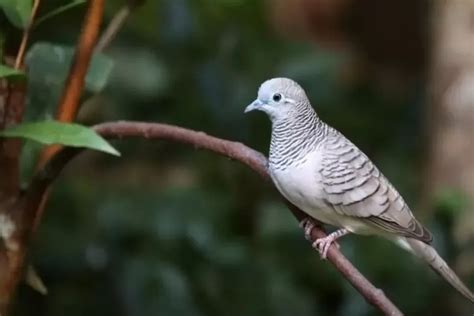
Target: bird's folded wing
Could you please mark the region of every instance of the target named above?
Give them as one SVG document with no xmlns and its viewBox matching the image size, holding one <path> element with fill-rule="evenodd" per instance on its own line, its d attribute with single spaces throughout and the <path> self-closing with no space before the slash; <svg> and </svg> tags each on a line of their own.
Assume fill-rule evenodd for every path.
<svg viewBox="0 0 474 316">
<path fill-rule="evenodd" d="M 321 167 L 319 170 L 326 203 L 341 215 L 357 217 L 378 228 L 388 232 L 418 239 L 429 243 L 432 239 L 431 233 L 418 222 L 401 196 L 383 175 L 379 171 L 365 154 L 341 135 L 339 137 L 329 138 L 325 146 Z"/>
</svg>

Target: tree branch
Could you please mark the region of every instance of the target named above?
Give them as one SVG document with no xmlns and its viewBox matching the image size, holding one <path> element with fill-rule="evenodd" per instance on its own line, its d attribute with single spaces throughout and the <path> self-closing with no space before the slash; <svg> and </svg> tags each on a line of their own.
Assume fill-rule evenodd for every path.
<svg viewBox="0 0 474 316">
<path fill-rule="evenodd" d="M 8 139 L 0 138 L 0 204 L 2 200 L 15 200 L 19 191 L 19 157 L 21 149 L 21 141 L 17 139 Z M 5 80 L 3 82 L 5 89 L 2 93 L 0 108 L 0 116 L 2 113 L 4 117 L 0 117 L 0 130 L 17 124 L 22 120 L 24 110 L 26 86 L 24 82 L 12 83 Z"/>
<path fill-rule="evenodd" d="M 13 204 L 19 191 L 18 180 L 18 156 L 21 146 L 18 140 L 0 140 L 0 168 L 6 168 L 6 177 L 0 177 L 0 236 L 5 244 L 0 246 L 0 315 L 4 315 L 7 311 L 18 283 L 22 275 L 22 268 L 28 245 L 29 238 L 35 227 L 34 223 L 35 219 L 39 222 L 47 195 L 47 186 L 35 205 L 28 204 L 29 209 L 11 208 L 9 204 L 5 202 L 5 192 L 10 193 L 6 196 Z M 104 8 L 104 0 L 89 0 L 89 6 L 78 42 L 73 60 L 57 112 L 57 119 L 66 122 L 73 121 L 77 113 L 86 75 L 98 36 Z M 20 95 L 11 93 L 4 120 L 0 119 L 2 125 L 8 126 L 8 120 L 10 116 L 14 118 L 21 117 L 24 109 L 24 84 Z M 41 155 L 39 165 L 40 167 L 59 149 L 58 145 L 47 148 Z M 16 62 L 17 67 L 21 66 L 28 37 L 29 28 L 27 28 Z M 35 4 L 32 14 L 31 21 L 39 5 L 39 0 L 35 0 Z M 30 219 L 27 226 L 23 226 L 25 218 Z M 5 222 L 8 229 L 5 231 Z M 19 202 L 25 201 L 20 198 Z"/>
<path fill-rule="evenodd" d="M 225 140 L 208 135 L 204 133 L 166 124 L 131 122 L 124 121 L 99 124 L 94 127 L 97 132 L 108 139 L 137 138 L 164 140 L 187 144 L 196 148 L 205 149 L 240 162 L 257 172 L 265 180 L 270 179 L 266 167 L 267 161 L 264 155 L 240 143 Z M 335 267 L 364 298 L 369 303 L 387 315 L 402 315 L 401 311 L 385 296 L 382 290 L 378 289 L 365 278 L 336 247 L 331 246 L 328 253 L 328 259 Z M 17 207 L 26 209 L 23 227 L 30 227 L 32 219 L 27 217 L 32 214 L 27 210 L 36 207 L 44 193 L 71 159 L 75 157 L 81 150 L 74 148 L 65 148 L 54 156 L 34 177 L 25 195 Z M 295 217 L 300 221 L 308 216 L 289 202 L 285 201 Z M 327 236 L 321 227 L 314 227 L 311 236 L 312 241 Z M 26 236 L 27 240 L 31 236 Z"/>
<path fill-rule="evenodd" d="M 81 97 L 85 82 L 85 78 L 91 61 L 96 43 L 100 32 L 100 26 L 102 21 L 104 9 L 104 0 L 89 0 L 89 6 L 85 17 L 73 60 L 59 104 L 56 115 L 56 119 L 62 122 L 73 122 L 78 112 Z M 49 146 L 42 151 L 38 164 L 38 168 L 44 165 L 56 152 L 60 150 L 60 146 Z M 46 190 L 36 209 L 31 211 L 36 217 L 34 228 L 38 225 L 48 198 L 48 190 Z"/>
<path fill-rule="evenodd" d="M 76 116 L 79 105 L 80 97 L 82 93 L 86 75 L 100 31 L 100 25 L 102 21 L 104 8 L 104 0 L 89 0 L 89 7 L 86 15 L 81 33 L 76 50 L 73 63 L 71 67 L 57 112 L 56 118 L 60 121 L 65 122 L 72 122 Z"/>
<path fill-rule="evenodd" d="M 5 199 L 14 200 L 19 192 L 19 157 L 21 149 L 21 142 L 17 139 L 0 139 L 0 174 L 3 174 L 0 178 L 0 201 Z M 1 86 L 2 86 L 0 106 L 0 130 L 10 126 L 18 124 L 22 120 L 25 104 L 25 96 L 26 86 L 24 82 L 14 83 L 8 81 L 2 78 Z M 23 64 L 26 48 L 33 23 L 35 17 L 41 0 L 35 0 L 32 9 L 28 24 L 23 32 L 21 43 L 14 63 L 14 68 L 19 69 L 23 68 Z"/>
<path fill-rule="evenodd" d="M 83 24 L 80 36 L 76 48 L 72 64 L 70 68 L 63 92 L 57 109 L 56 120 L 63 122 L 70 122 L 74 121 L 78 111 L 80 103 L 80 99 L 85 83 L 85 79 L 99 34 L 104 10 L 104 0 L 89 0 L 89 6 Z M 41 166 L 61 147 L 57 146 L 48 146 L 42 153 L 38 165 Z"/>
</svg>

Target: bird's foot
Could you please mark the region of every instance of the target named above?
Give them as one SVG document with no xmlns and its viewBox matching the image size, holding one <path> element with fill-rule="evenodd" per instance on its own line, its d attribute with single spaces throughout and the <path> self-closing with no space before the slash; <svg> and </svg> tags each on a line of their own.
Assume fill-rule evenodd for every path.
<svg viewBox="0 0 474 316">
<path fill-rule="evenodd" d="M 330 235 L 327 236 L 323 238 L 320 238 L 313 242 L 312 247 L 320 252 L 321 259 L 325 260 L 327 257 L 327 253 L 331 244 L 335 243 L 337 245 L 335 241 L 336 238 Z"/>
<path fill-rule="evenodd" d="M 313 242 L 312 247 L 319 251 L 322 259 L 325 260 L 327 257 L 327 253 L 330 247 L 334 242 L 339 249 L 339 245 L 334 241 L 339 238 L 349 233 L 349 231 L 343 228 L 336 231 L 323 238 L 320 238 Z"/>
<path fill-rule="evenodd" d="M 311 241 L 311 234 L 313 229 L 316 225 L 312 219 L 313 218 L 307 217 L 306 217 L 299 223 L 300 229 L 301 227 L 304 231 L 304 235 L 306 240 Z"/>
</svg>

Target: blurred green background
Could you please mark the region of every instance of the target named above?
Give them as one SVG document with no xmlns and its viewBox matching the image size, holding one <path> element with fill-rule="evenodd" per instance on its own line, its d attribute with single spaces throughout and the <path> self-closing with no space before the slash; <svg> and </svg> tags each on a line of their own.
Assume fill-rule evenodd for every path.
<svg viewBox="0 0 474 316">
<path fill-rule="evenodd" d="M 424 167 L 429 155 L 427 148 L 427 122 L 430 7 L 426 1 L 378 1 L 336 1 L 334 7 L 327 1 L 190 0 L 150 0 L 135 11 L 113 43 L 104 53 L 114 63 L 105 88 L 98 94 L 89 93 L 78 120 L 86 124 L 119 119 L 162 122 L 200 130 L 222 138 L 239 141 L 267 154 L 271 125 L 263 114 L 243 115 L 243 109 L 255 98 L 260 82 L 272 77 L 283 76 L 294 78 L 305 88 L 321 118 L 341 131 L 370 156 L 404 196 L 420 219 L 434 234 L 436 248 L 473 288 L 474 276 L 472 257 L 464 256 L 474 241 L 460 243 L 454 237 L 456 222 L 466 210 L 469 199 L 455 189 L 446 189 L 439 199 L 422 209 L 426 176 Z M 48 287 L 49 294 L 43 297 L 25 285 L 21 285 L 15 308 L 16 315 L 298 315 L 378 315 L 376 311 L 326 262 L 321 261 L 270 184 L 264 183 L 252 172 L 238 163 L 182 145 L 142 140 L 114 141 L 123 157 L 117 158 L 97 153 L 86 153 L 72 163 L 56 183 L 42 223 L 31 248 L 31 260 Z M 344 254 L 377 286 L 381 288 L 408 315 L 424 315 L 465 313 L 473 308 L 424 264 L 389 242 L 375 237 L 347 236 L 340 241 Z M 35 29 L 31 42 L 71 46 L 77 39 L 86 5 L 80 5 L 44 22 Z M 39 70 L 36 79 L 46 86 L 32 88 L 48 94 L 44 102 L 60 91 L 46 79 L 48 69 Z M 41 4 L 39 17 L 69 1 L 49 0 Z M 124 1 L 108 0 L 105 21 L 110 21 Z M 29 111 L 55 104 L 38 104 L 30 95 Z M 33 151 L 24 151 L 24 161 L 34 161 Z M 37 69 L 30 61 L 30 71 Z"/>
</svg>

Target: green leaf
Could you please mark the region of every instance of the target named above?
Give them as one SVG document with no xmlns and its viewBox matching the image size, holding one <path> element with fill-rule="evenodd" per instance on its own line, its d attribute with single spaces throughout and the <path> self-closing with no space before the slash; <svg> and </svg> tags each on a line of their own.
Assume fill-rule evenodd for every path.
<svg viewBox="0 0 474 316">
<path fill-rule="evenodd" d="M 9 21 L 16 27 L 24 29 L 28 25 L 30 18 L 32 10 L 32 0 L 0 0 L 0 5 Z"/>
<path fill-rule="evenodd" d="M 0 78 L 25 78 L 25 74 L 21 71 L 18 70 L 4 65 L 0 65 Z"/>
<path fill-rule="evenodd" d="M 31 74 L 31 80 L 39 80 L 46 79 L 46 83 L 51 86 L 62 87 L 68 74 L 74 51 L 72 47 L 43 42 L 39 42 L 34 44 L 27 54 L 26 61 L 29 70 L 28 73 Z M 109 76 L 113 68 L 113 61 L 108 57 L 102 54 L 94 54 L 85 79 L 86 89 L 91 92 L 96 93 L 100 92 L 105 86 Z"/>
<path fill-rule="evenodd" d="M 25 121 L 29 122 L 50 119 L 56 108 L 70 67 L 74 52 L 72 47 L 57 45 L 50 43 L 41 42 L 33 45 L 26 57 L 27 72 L 28 80 L 27 111 L 25 115 Z M 102 54 L 94 54 L 92 61 L 85 79 L 85 90 L 91 93 L 99 93 L 106 85 L 113 67 L 113 61 L 109 58 Z"/>
<path fill-rule="evenodd" d="M 111 154 L 111 155 L 120 156 L 120 153 L 92 129 L 88 127 L 71 123 L 63 123 L 56 121 L 44 121 L 42 122 L 26 123 L 14 126 L 0 132 L 0 136 L 7 137 L 20 137 L 36 141 L 46 145 L 57 144 L 74 147 L 79 147 L 92 149 Z"/>
</svg>

